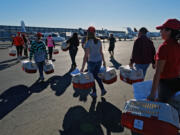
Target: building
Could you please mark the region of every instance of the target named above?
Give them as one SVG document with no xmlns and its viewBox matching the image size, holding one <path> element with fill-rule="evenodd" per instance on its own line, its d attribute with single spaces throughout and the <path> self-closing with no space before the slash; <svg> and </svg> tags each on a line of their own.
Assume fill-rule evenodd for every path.
<svg viewBox="0 0 180 135">
<path fill-rule="evenodd" d="M 26 32 L 29 33 L 43 32 L 42 33 L 56 32 L 61 33 L 70 32 L 74 33 L 72 32 L 79 32 L 79 29 L 63 28 L 57 28 L 41 27 L 32 27 L 26 26 Z M 4 25 L 0 25 L 0 41 L 7 41 L 11 40 L 12 35 L 15 35 L 16 33 L 21 31 L 21 26 L 12 26 Z M 122 31 L 108 31 L 111 33 L 125 33 Z M 97 30 L 97 33 L 101 33 L 102 35 L 103 31 L 101 30 Z"/>
</svg>

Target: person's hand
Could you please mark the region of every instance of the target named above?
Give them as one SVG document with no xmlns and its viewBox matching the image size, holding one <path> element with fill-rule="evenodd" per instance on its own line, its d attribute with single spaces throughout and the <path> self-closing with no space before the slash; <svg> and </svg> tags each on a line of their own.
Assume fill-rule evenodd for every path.
<svg viewBox="0 0 180 135">
<path fill-rule="evenodd" d="M 82 73 L 84 70 L 84 68 L 81 68 L 80 72 Z"/>
<path fill-rule="evenodd" d="M 129 63 L 129 67 L 132 68 L 133 68 L 133 64 L 131 63 Z"/>
<path fill-rule="evenodd" d="M 151 93 L 147 98 L 147 100 L 151 101 L 155 101 L 155 94 Z"/>
<path fill-rule="evenodd" d="M 106 69 L 106 62 L 104 60 L 103 65 Z"/>
<path fill-rule="evenodd" d="M 48 59 L 47 60 L 46 58 L 45 63 L 48 63 Z"/>
<path fill-rule="evenodd" d="M 156 64 L 152 64 L 152 68 L 155 69 L 156 69 Z"/>
</svg>

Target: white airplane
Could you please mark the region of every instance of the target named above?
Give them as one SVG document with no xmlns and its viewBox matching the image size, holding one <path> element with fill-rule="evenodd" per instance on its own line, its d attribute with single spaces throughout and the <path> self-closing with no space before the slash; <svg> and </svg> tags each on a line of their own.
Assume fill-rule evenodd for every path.
<svg viewBox="0 0 180 135">
<path fill-rule="evenodd" d="M 148 38 L 156 38 L 161 36 L 160 33 L 161 32 L 147 32 L 147 34 L 146 34 Z M 135 27 L 134 30 L 136 31 L 134 31 L 129 27 L 127 27 L 128 34 L 129 33 L 132 35 L 137 36 L 138 34 L 138 32 Z"/>
<path fill-rule="evenodd" d="M 128 39 L 132 39 L 131 40 L 138 35 L 137 34 L 137 33 L 133 31 L 132 30 L 131 28 L 127 27 L 127 32 L 117 33 L 112 34 L 114 35 L 114 37 L 118 38 L 120 40 L 124 39 L 124 40 Z"/>
<path fill-rule="evenodd" d="M 62 42 L 66 41 L 64 40 L 66 39 L 60 36 L 59 37 L 59 33 L 52 32 L 50 33 L 41 33 L 43 34 L 43 38 L 41 39 L 46 40 L 47 37 L 51 34 L 53 39 L 55 43 Z M 19 32 L 25 33 L 31 37 L 33 41 L 35 34 L 39 31 L 31 33 L 27 32 L 25 26 L 26 28 L 24 21 L 21 21 L 21 31 Z"/>
<path fill-rule="evenodd" d="M 147 35 L 147 37 L 152 38 L 157 38 L 161 36 L 160 32 L 148 32 Z"/>
<path fill-rule="evenodd" d="M 24 21 L 21 21 L 21 32 L 26 33 L 26 30 Z"/>
</svg>

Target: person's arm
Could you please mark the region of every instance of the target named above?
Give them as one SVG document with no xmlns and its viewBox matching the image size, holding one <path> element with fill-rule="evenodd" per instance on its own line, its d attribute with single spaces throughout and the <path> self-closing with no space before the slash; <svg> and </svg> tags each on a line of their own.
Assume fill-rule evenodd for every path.
<svg viewBox="0 0 180 135">
<path fill-rule="evenodd" d="M 29 60 L 31 61 L 34 54 L 34 43 L 32 42 L 30 50 L 30 55 Z"/>
<path fill-rule="evenodd" d="M 47 38 L 45 42 L 45 43 L 47 47 Z"/>
<path fill-rule="evenodd" d="M 46 57 L 46 60 L 48 60 L 48 52 L 47 52 L 45 43 L 43 41 L 43 50 L 44 50 L 46 54 L 45 53 Z"/>
<path fill-rule="evenodd" d="M 161 73 L 163 72 L 166 61 L 164 60 L 158 60 L 157 63 L 156 71 L 153 79 L 152 89 L 150 95 L 148 96 L 148 100 L 152 100 L 152 102 L 155 98 L 157 89 L 158 89 L 159 82 Z"/>
<path fill-rule="evenodd" d="M 131 57 L 129 65 L 131 67 L 133 67 L 133 62 L 134 64 L 136 56 L 138 49 L 138 41 L 137 39 L 134 43 L 134 44 Z"/>
<path fill-rule="evenodd" d="M 152 55 L 153 53 L 152 58 L 152 68 L 155 69 L 156 68 L 155 59 L 156 49 L 155 51 L 154 43 L 152 46 Z"/>
<path fill-rule="evenodd" d="M 55 43 L 53 39 L 53 44 L 55 49 L 56 44 Z"/>
<path fill-rule="evenodd" d="M 85 54 L 83 58 L 83 62 L 82 67 L 80 71 L 83 72 L 85 67 L 85 65 L 87 62 L 90 50 L 88 49 L 90 48 L 85 48 Z"/>
<path fill-rule="evenodd" d="M 103 66 L 106 67 L 106 62 L 104 56 L 103 49 L 102 48 L 102 44 L 100 48 L 100 54 L 101 52 L 103 62 Z"/>
</svg>

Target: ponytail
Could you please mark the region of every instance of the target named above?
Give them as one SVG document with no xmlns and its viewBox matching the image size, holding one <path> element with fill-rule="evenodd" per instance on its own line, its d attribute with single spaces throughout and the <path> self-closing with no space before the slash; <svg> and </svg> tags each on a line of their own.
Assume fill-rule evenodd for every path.
<svg viewBox="0 0 180 135">
<path fill-rule="evenodd" d="M 91 39 L 93 39 L 95 44 L 97 44 L 99 40 L 95 35 L 95 33 L 88 32 L 87 41 Z"/>
</svg>

